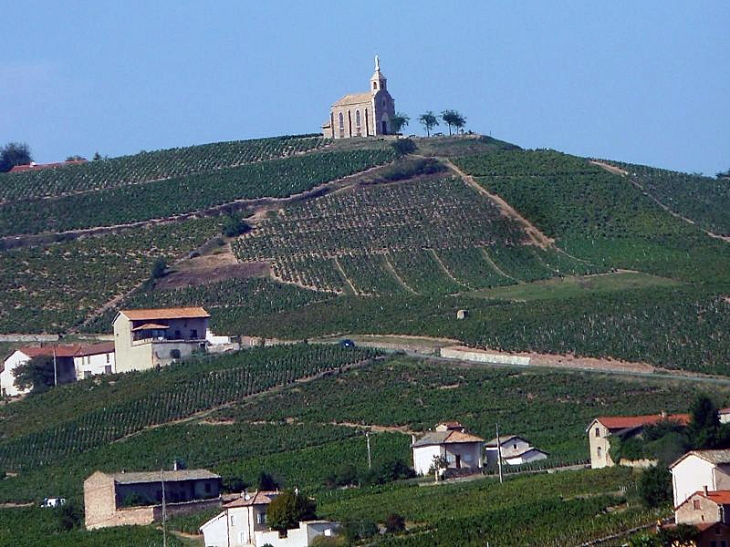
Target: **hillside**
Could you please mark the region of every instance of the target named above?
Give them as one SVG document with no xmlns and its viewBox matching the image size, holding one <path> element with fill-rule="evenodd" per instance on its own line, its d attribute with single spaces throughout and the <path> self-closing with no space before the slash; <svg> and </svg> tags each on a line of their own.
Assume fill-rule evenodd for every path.
<svg viewBox="0 0 730 547">
<path fill-rule="evenodd" d="M 607 357 L 727 375 L 730 350 L 724 336 L 729 322 L 730 244 L 723 239 L 730 225 L 727 182 L 603 160 L 596 161 L 547 150 L 525 150 L 492 138 L 472 136 L 401 141 L 358 139 L 335 142 L 304 136 L 223 143 L 140 154 L 47 171 L 0 175 L 0 232 L 5 250 L 0 251 L 0 332 L 107 332 L 118 307 L 190 304 L 203 305 L 211 311 L 213 328 L 220 333 L 300 339 L 338 333 L 446 336 L 474 346 L 505 350 Z M 150 282 L 151 262 L 162 257 L 173 267 L 167 277 Z M 244 234 L 227 238 L 220 233 L 232 220 L 245 219 Z M 494 296 L 492 289 L 503 286 L 531 287 Z M 625 270 L 644 274 L 639 284 L 626 282 Z M 470 309 L 468 321 L 454 321 L 457 309 Z M 594 276 L 607 277 L 600 291 L 592 290 Z M 416 146 L 405 155 L 398 151 L 411 141 Z M 555 298 L 555 287 L 575 287 Z M 528 293 L 529 299 L 504 295 Z"/>
<path fill-rule="evenodd" d="M 471 431 L 489 440 L 498 421 L 503 431 L 519 433 L 550 454 L 550 466 L 586 461 L 585 426 L 596 415 L 606 413 L 649 413 L 661 408 L 669 412 L 683 412 L 706 385 L 663 379 L 517 368 L 466 367 L 396 356 L 386 358 L 372 351 L 313 345 L 250 350 L 223 357 L 207 357 L 157 371 L 91 378 L 0 408 L 0 468 L 10 475 L 0 482 L 0 503 L 37 501 L 51 494 L 80 500 L 83 479 L 96 470 L 155 470 L 178 458 L 192 468 L 202 466 L 220 473 L 227 482 L 236 477 L 252 485 L 261 471 L 267 471 L 285 486 L 302 488 L 317 497 L 322 516 L 382 520 L 391 512 L 399 512 L 421 533 L 402 539 L 414 545 L 453 543 L 456 520 L 475 542 L 484 537 L 486 520 L 503 523 L 489 532 L 491 538 L 502 537 L 519 522 L 520 506 L 541 507 L 524 542 L 535 545 L 549 538 L 557 544 L 575 544 L 657 518 L 634 502 L 607 518 L 607 508 L 626 504 L 620 488 L 633 488 L 637 476 L 622 469 L 511 477 L 500 490 L 492 478 L 444 486 L 454 497 L 407 482 L 340 490 L 327 485 L 347 462 L 362 474 L 368 468 L 364 432 L 371 431 L 372 462 L 376 470 L 398 460 L 410 462 L 410 433 L 425 430 L 446 419 L 458 419 Z M 21 526 L 22 520 L 12 521 L 10 514 L 34 515 L 40 510 L 32 508 L 0 508 L 0 538 Z M 55 533 L 54 545 L 81 544 L 75 533 Z M 720 400 L 730 400 L 730 386 L 717 384 L 713 389 Z M 85 540 L 102 542 L 110 530 L 89 533 Z M 138 531 L 114 545 L 133 545 Z M 554 519 L 564 520 L 570 526 L 554 527 Z M 583 496 L 594 500 L 590 504 L 574 502 Z M 462 503 L 466 498 L 485 501 L 477 504 Z M 37 517 L 45 522 L 49 517 L 41 511 Z M 160 533 L 150 526 L 144 534 Z M 441 509 L 430 511 L 435 502 Z"/>
</svg>

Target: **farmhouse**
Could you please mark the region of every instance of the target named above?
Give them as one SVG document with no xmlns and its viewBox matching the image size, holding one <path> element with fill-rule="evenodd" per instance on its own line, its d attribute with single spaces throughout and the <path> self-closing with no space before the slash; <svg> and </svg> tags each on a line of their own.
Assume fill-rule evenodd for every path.
<svg viewBox="0 0 730 547">
<path fill-rule="evenodd" d="M 508 436 L 501 436 L 490 441 L 485 445 L 486 462 L 488 467 L 496 467 L 498 464 L 497 460 L 498 454 L 501 454 L 502 463 L 509 465 L 518 465 L 543 460 L 549 457 L 547 453 L 534 447 L 526 440 L 520 437 L 513 435 Z"/>
<path fill-rule="evenodd" d="M 166 515 L 185 514 L 220 505 L 220 476 L 203 469 L 150 472 L 110 473 L 96 472 L 84 481 L 85 524 L 87 529 L 91 529 L 124 525 L 147 525 L 161 518 L 164 498 Z"/>
<path fill-rule="evenodd" d="M 209 315 L 207 311 L 200 307 L 184 307 L 180 308 L 121 310 L 113 322 L 117 372 L 127 372 L 133 370 L 143 370 L 167 364 L 189 356 L 195 351 L 205 350 Z"/>
<path fill-rule="evenodd" d="M 88 378 L 95 375 L 116 373 L 114 341 L 84 346 L 82 346 L 73 356 L 74 362 L 75 376 L 77 380 Z"/>
<path fill-rule="evenodd" d="M 324 138 L 339 139 L 366 136 L 387 135 L 393 133 L 391 124 L 391 120 L 395 115 L 394 101 L 387 88 L 387 80 L 380 70 L 379 57 L 375 56 L 375 71 L 370 80 L 370 88 L 368 92 L 350 94 L 346 95 L 332 105 L 329 120 L 322 126 L 322 130 Z"/>
<path fill-rule="evenodd" d="M 3 396 L 15 396 L 27 393 L 31 389 L 20 390 L 15 385 L 15 371 L 17 367 L 26 363 L 36 357 L 45 357 L 51 359 L 55 357 L 57 374 L 59 383 L 69 383 L 75 381 L 74 357 L 82 346 L 76 345 L 52 345 L 54 346 L 25 347 L 14 351 L 3 363 L 4 368 L 0 375 L 0 391 Z"/>
<path fill-rule="evenodd" d="M 695 525 L 704 523 L 709 524 L 721 522 L 725 524 L 730 524 L 730 491 L 726 490 L 716 491 L 712 491 L 705 489 L 694 493 L 690 496 L 675 509 L 675 522 L 678 524 L 688 524 Z"/>
<path fill-rule="evenodd" d="M 242 547 L 270 545 L 274 547 L 308 547 L 313 539 L 321 535 L 331 536 L 337 524 L 320 520 L 300 522 L 298 528 L 289 531 L 282 537 L 278 532 L 270 530 L 266 523 L 266 515 L 268 506 L 280 493 L 275 491 L 258 491 L 253 494 L 244 493 L 240 498 L 223 505 L 223 511 L 202 525 L 199 529 L 203 535 L 206 547 Z"/>
<path fill-rule="evenodd" d="M 448 469 L 479 471 L 483 466 L 483 451 L 484 439 L 465 432 L 464 427 L 458 422 L 447 422 L 436 425 L 435 431 L 426 433 L 418 439 L 414 437 L 412 445 L 414 468 L 417 474 L 424 475 L 429 473 L 436 457 L 445 458 L 448 463 Z"/>
<path fill-rule="evenodd" d="M 713 491 L 730 490 L 730 449 L 722 450 L 694 450 L 687 453 L 671 464 L 669 468 L 672 474 L 672 479 L 674 498 L 674 506 L 677 507 L 697 492 L 706 490 Z"/>
<path fill-rule="evenodd" d="M 588 436 L 590 451 L 591 468 L 595 469 L 614 466 L 616 464 L 612 459 L 609 452 L 611 447 L 610 440 L 611 436 L 616 436 L 624 438 L 640 436 L 644 427 L 664 421 L 673 421 L 686 426 L 690 420 L 690 416 L 686 414 L 669 415 L 662 413 L 657 415 L 599 417 L 593 420 L 586 429 Z M 618 462 L 622 464 L 631 462 Z"/>
</svg>

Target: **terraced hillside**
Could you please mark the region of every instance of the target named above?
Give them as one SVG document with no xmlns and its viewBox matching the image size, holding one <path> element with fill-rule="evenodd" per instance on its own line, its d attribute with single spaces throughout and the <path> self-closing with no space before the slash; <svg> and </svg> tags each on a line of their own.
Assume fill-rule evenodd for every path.
<svg viewBox="0 0 730 547">
<path fill-rule="evenodd" d="M 301 339 L 337 333 L 367 333 L 446 336 L 477 347 L 643 361 L 665 367 L 728 374 L 730 347 L 723 333 L 730 320 L 730 244 L 707 231 L 721 234 L 730 209 L 722 207 L 723 187 L 697 183 L 685 192 L 665 181 L 684 178 L 664 172 L 596 162 L 547 150 L 528 151 L 485 137 L 415 139 L 415 150 L 403 156 L 404 144 L 369 138 L 333 143 L 313 137 L 289 137 L 150 153 L 108 161 L 112 171 L 98 164 L 35 173 L 14 180 L 0 207 L 0 227 L 6 247 L 22 246 L 0 252 L 3 267 L 0 332 L 64 332 L 72 329 L 106 333 L 118 307 L 204 305 L 212 312 L 212 326 L 220 333 Z M 150 266 L 158 256 L 167 259 L 172 271 L 162 279 L 149 281 Z M 242 222 L 242 235 L 222 236 L 225 226 Z M 625 269 L 638 273 L 641 285 L 624 283 Z M 454 320 L 458 309 L 470 310 L 466 321 Z M 597 292 L 592 281 L 597 274 L 607 280 Z M 38 189 L 18 190 L 35 176 Z M 692 203 L 718 203 L 702 218 L 703 206 Z M 492 289 L 507 286 L 523 289 L 495 294 Z"/>
</svg>

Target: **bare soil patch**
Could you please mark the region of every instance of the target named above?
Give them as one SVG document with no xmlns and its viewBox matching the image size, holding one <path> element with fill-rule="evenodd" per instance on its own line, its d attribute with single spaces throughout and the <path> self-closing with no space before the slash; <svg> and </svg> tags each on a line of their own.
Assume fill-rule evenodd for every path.
<svg viewBox="0 0 730 547">
<path fill-rule="evenodd" d="M 230 248 L 224 248 L 219 252 L 180 261 L 175 265 L 176 270 L 157 281 L 156 289 L 165 290 L 197 286 L 224 281 L 230 279 L 239 278 L 266 277 L 270 276 L 270 265 L 265 262 L 242 263 L 237 261 Z"/>
</svg>

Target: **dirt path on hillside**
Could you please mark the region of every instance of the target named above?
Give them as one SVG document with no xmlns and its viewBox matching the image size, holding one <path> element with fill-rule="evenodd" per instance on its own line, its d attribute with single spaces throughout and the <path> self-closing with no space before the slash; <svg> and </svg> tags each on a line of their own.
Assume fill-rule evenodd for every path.
<svg viewBox="0 0 730 547">
<path fill-rule="evenodd" d="M 627 178 L 631 184 L 639 190 L 667 213 L 674 217 L 687 223 L 697 227 L 710 237 L 724 241 L 730 242 L 730 236 L 725 236 L 714 233 L 699 226 L 695 221 L 676 212 L 649 192 L 642 184 L 629 175 L 628 171 L 619 168 L 596 160 L 591 160 L 589 163 L 596 165 L 613 174 L 623 176 Z"/>
<path fill-rule="evenodd" d="M 457 175 L 476 191 L 490 199 L 498 208 L 502 214 L 516 221 L 522 225 L 533 244 L 544 249 L 553 246 L 554 240 L 545 235 L 535 226 L 522 216 L 500 196 L 491 193 L 477 182 L 473 177 L 468 175 L 459 168 L 447 158 L 439 158 L 449 169 Z"/>
</svg>

